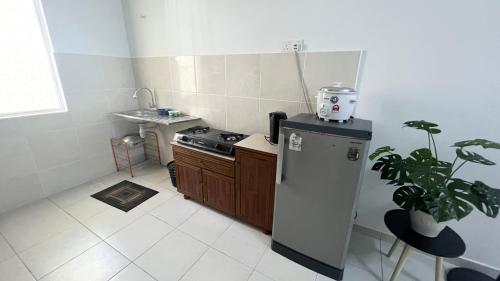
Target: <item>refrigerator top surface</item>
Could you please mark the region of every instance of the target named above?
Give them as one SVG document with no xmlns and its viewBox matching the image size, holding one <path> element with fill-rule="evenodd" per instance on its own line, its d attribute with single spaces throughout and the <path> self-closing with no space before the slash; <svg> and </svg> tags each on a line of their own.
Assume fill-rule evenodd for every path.
<svg viewBox="0 0 500 281">
<path fill-rule="evenodd" d="M 315 114 L 302 113 L 285 120 L 281 120 L 281 126 L 283 127 L 302 130 L 315 132 L 350 137 L 365 140 L 371 140 L 372 136 L 372 121 L 368 120 L 353 118 L 344 123 L 323 121 L 318 118 Z"/>
</svg>

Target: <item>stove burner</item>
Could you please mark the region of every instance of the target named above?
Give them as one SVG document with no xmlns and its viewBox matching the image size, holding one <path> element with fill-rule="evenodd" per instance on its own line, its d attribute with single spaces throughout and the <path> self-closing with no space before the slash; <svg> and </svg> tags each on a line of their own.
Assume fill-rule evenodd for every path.
<svg viewBox="0 0 500 281">
<path fill-rule="evenodd" d="M 176 132 L 174 140 L 182 144 L 213 152 L 224 155 L 234 155 L 234 144 L 239 141 L 245 139 L 247 135 L 219 130 L 201 126 L 194 126 L 196 127 L 189 128 Z"/>
<path fill-rule="evenodd" d="M 197 134 L 203 134 L 207 133 L 210 129 L 211 128 L 207 127 L 195 126 L 197 127 L 190 128 L 191 133 L 196 135 Z"/>
<path fill-rule="evenodd" d="M 245 137 L 244 136 L 243 134 L 227 134 L 221 133 L 220 136 L 224 141 L 233 142 L 241 140 Z"/>
</svg>

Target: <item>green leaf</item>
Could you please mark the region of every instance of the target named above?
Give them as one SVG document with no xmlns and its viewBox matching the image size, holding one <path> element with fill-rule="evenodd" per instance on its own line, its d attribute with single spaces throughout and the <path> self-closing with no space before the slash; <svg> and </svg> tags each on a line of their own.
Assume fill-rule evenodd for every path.
<svg viewBox="0 0 500 281">
<path fill-rule="evenodd" d="M 381 171 L 381 179 L 386 180 L 390 180 L 391 184 L 400 185 L 411 182 L 407 175 L 406 167 L 403 158 L 398 154 L 391 154 L 378 158 L 376 162 L 372 167 L 372 170 Z"/>
<path fill-rule="evenodd" d="M 402 186 L 397 189 L 393 194 L 393 201 L 399 206 L 404 209 L 409 210 L 413 209 L 420 210 L 425 207 L 423 202 L 423 198 L 424 190 L 416 186 Z"/>
<path fill-rule="evenodd" d="M 472 183 L 454 177 L 444 189 L 440 187 L 424 195 L 424 202 L 430 214 L 439 222 L 454 219 L 460 220 L 470 214 L 474 206 L 486 215 L 494 218 L 498 215 L 500 207 L 500 190 L 492 188 L 479 181 Z"/>
<path fill-rule="evenodd" d="M 385 146 L 377 149 L 369 156 L 369 159 L 373 161 L 374 159 L 378 157 L 382 154 L 389 153 L 395 150 L 395 149 L 389 146 Z"/>
<path fill-rule="evenodd" d="M 472 204 L 479 210 L 488 216 L 494 218 L 498 215 L 500 206 L 500 190 L 490 187 L 484 183 L 480 181 L 475 181 L 470 188 L 470 195 L 465 199 Z"/>
<path fill-rule="evenodd" d="M 441 132 L 441 130 L 437 128 L 438 126 L 438 124 L 433 123 L 422 120 L 416 120 L 414 121 L 408 121 L 404 123 L 404 127 L 408 127 L 426 131 L 431 134 L 437 134 Z"/>
<path fill-rule="evenodd" d="M 410 155 L 410 157 L 405 160 L 406 166 L 407 164 L 408 175 L 412 182 L 428 191 L 432 190 L 437 186 L 444 186 L 447 177 L 451 174 L 452 164 L 448 162 L 438 161 L 432 156 L 432 152 L 427 148 L 423 148 L 413 151 Z"/>
<path fill-rule="evenodd" d="M 474 208 L 466 202 L 455 196 L 447 188 L 437 188 L 426 194 L 424 199 L 424 203 L 427 208 L 428 212 L 432 215 L 437 222 L 442 222 L 450 220 L 455 219 L 459 220 L 471 213 Z"/>
<path fill-rule="evenodd" d="M 460 148 L 457 148 L 456 151 L 457 156 L 463 160 L 475 163 L 486 165 L 495 165 L 495 162 L 493 162 L 474 152 L 468 151 L 466 151 Z"/>
<path fill-rule="evenodd" d="M 496 149 L 500 149 L 500 143 L 484 139 L 475 139 L 473 140 L 469 140 L 457 142 L 452 146 L 462 148 L 472 146 L 480 146 L 484 148 L 485 149 L 491 148 Z"/>
</svg>

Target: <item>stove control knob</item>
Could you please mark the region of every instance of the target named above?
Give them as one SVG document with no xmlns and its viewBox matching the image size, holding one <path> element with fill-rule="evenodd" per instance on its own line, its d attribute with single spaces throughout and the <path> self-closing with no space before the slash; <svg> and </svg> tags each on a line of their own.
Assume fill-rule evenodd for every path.
<svg viewBox="0 0 500 281">
<path fill-rule="evenodd" d="M 190 139 L 186 136 L 182 136 L 181 140 L 185 142 L 188 142 L 189 140 Z"/>
</svg>

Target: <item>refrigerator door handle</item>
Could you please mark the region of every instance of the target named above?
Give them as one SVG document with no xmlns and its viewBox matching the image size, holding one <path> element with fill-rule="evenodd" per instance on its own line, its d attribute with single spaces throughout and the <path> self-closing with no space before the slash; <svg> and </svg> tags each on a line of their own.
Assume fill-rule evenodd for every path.
<svg viewBox="0 0 500 281">
<path fill-rule="evenodd" d="M 276 180 L 276 184 L 281 184 L 283 176 L 282 175 L 283 163 L 283 159 L 285 136 L 284 134 L 280 133 L 278 139 L 278 156 L 277 161 Z"/>
</svg>

